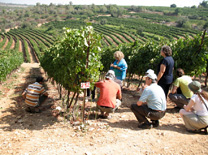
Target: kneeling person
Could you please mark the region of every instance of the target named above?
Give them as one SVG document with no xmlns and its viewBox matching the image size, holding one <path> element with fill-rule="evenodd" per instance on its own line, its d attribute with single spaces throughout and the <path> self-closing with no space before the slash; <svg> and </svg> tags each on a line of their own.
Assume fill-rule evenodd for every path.
<svg viewBox="0 0 208 155">
<path fill-rule="evenodd" d="M 109 113 L 114 112 L 118 107 L 121 103 L 121 101 L 120 101 L 122 97 L 121 93 L 121 89 L 120 85 L 113 81 L 115 77 L 115 75 L 114 71 L 110 70 L 109 70 L 106 75 L 104 81 L 96 82 L 95 85 L 96 87 L 100 88 L 100 95 L 98 100 L 97 103 L 98 108 L 101 110 L 101 117 L 103 118 L 107 118 L 109 115 Z"/>
<path fill-rule="evenodd" d="M 32 84 L 30 84 L 22 94 L 22 95 L 25 100 L 25 102 L 27 106 L 26 111 L 29 112 L 35 113 L 36 111 L 36 113 L 41 112 L 40 108 L 41 104 L 43 104 L 47 98 L 48 97 L 48 93 L 45 90 L 43 86 L 44 81 L 43 77 L 37 77 L 36 80 L 36 82 Z"/>
<path fill-rule="evenodd" d="M 191 90 L 188 88 L 188 84 L 192 82 L 192 80 L 190 76 L 184 75 L 184 73 L 183 69 L 179 68 L 178 68 L 176 72 L 176 73 L 178 77 L 174 82 L 173 84 L 173 88 L 171 93 L 169 95 L 170 100 L 174 102 L 177 106 L 175 107 L 183 108 L 183 106 L 188 104 L 193 94 Z M 181 91 L 178 91 L 179 90 Z"/>
<path fill-rule="evenodd" d="M 145 81 L 147 86 L 144 90 L 139 100 L 136 104 L 132 104 L 131 107 L 132 112 L 133 112 L 140 124 L 139 124 L 138 128 L 148 129 L 152 128 L 152 124 L 154 128 L 155 127 L 159 126 L 159 119 L 160 119 L 165 115 L 166 105 L 166 98 L 165 94 L 163 90 L 156 82 L 157 77 L 154 73 L 150 73 L 146 75 L 146 77 Z M 150 123 L 147 118 L 149 118 L 152 122 Z"/>
</svg>

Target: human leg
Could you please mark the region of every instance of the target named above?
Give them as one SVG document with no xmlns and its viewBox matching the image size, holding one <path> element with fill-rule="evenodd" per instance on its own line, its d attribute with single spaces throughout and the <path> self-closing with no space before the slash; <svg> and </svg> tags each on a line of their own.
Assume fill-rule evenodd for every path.
<svg viewBox="0 0 208 155">
<path fill-rule="evenodd" d="M 101 113 L 100 118 L 108 118 L 109 115 L 112 111 L 113 113 L 113 108 L 109 107 L 101 106 L 97 105 L 97 108 L 100 109 Z"/>
<path fill-rule="evenodd" d="M 206 120 L 208 120 L 208 116 L 199 116 L 194 113 L 186 115 L 183 115 L 182 119 L 183 118 L 185 126 L 189 131 L 196 131 L 206 127 L 208 125 L 208 121 Z"/>
<path fill-rule="evenodd" d="M 165 112 L 166 111 L 162 112 L 164 111 L 159 111 L 151 110 L 148 116 L 149 119 L 150 117 L 153 127 L 158 127 L 159 125 L 159 118 L 160 120 L 163 116 L 164 118 Z"/>
<path fill-rule="evenodd" d="M 114 110 L 113 108 L 113 113 L 119 108 L 121 104 L 121 100 L 117 99 L 116 100 L 116 104 Z"/>
<path fill-rule="evenodd" d="M 183 94 L 174 94 L 170 93 L 169 96 L 170 100 L 172 100 L 177 106 L 178 107 L 183 108 L 183 106 L 188 104 L 189 100 L 187 99 L 186 98 Z"/>
<path fill-rule="evenodd" d="M 160 85 L 164 91 L 166 97 L 166 99 L 169 91 L 169 88 L 171 84 L 164 84 L 158 83 L 159 87 Z"/>
<path fill-rule="evenodd" d="M 48 96 L 43 95 L 39 97 L 39 101 L 37 107 L 40 106 L 45 103 L 45 102 L 48 97 Z"/>
<path fill-rule="evenodd" d="M 149 123 L 149 122 L 146 117 L 147 117 L 149 112 L 150 112 L 150 110 L 147 106 L 147 105 L 138 106 L 137 104 L 132 104 L 131 107 L 131 109 L 137 119 L 140 124 L 146 122 L 144 123 Z"/>
</svg>

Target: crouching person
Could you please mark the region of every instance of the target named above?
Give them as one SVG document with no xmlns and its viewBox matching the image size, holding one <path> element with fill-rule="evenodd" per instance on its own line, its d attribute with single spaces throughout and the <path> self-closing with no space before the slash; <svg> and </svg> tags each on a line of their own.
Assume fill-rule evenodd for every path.
<svg viewBox="0 0 208 155">
<path fill-rule="evenodd" d="M 27 106 L 25 110 L 28 112 L 34 113 L 38 113 L 41 112 L 40 106 L 44 103 L 48 96 L 48 94 L 45 90 L 43 86 L 44 81 L 43 77 L 37 77 L 36 80 L 36 82 L 32 84 L 30 84 L 22 94 L 22 95 L 25 100 L 25 102 Z"/>
<path fill-rule="evenodd" d="M 95 85 L 97 87 L 100 89 L 100 94 L 99 98 L 97 102 L 97 107 L 100 109 L 101 113 L 100 117 L 103 118 L 109 118 L 109 113 L 113 112 L 120 106 L 121 102 L 122 101 L 120 101 L 122 97 L 121 93 L 121 89 L 120 85 L 113 81 L 115 77 L 115 75 L 114 71 L 110 70 L 109 70 L 106 75 L 104 81 L 96 82 Z"/>
<path fill-rule="evenodd" d="M 144 76 L 146 77 L 145 81 L 147 86 L 144 90 L 139 100 L 136 104 L 132 104 L 131 107 L 131 109 L 134 114 L 139 122 L 139 128 L 148 129 L 152 128 L 152 126 L 154 127 L 158 127 L 159 125 L 159 119 L 160 119 L 165 115 L 166 105 L 166 97 L 164 92 L 162 88 L 156 83 L 157 76 L 152 72 Z M 147 118 L 148 118 L 152 121 L 150 123 Z"/>
<path fill-rule="evenodd" d="M 188 105 L 184 105 L 184 109 L 181 109 L 179 113 L 180 113 L 181 117 L 182 117 L 185 124 L 185 126 L 188 132 L 199 133 L 200 133 L 202 129 L 205 129 L 204 133 L 208 133 L 207 132 L 206 128 L 208 127 L 208 93 L 201 89 L 201 85 L 200 82 L 196 81 L 192 81 L 188 86 L 189 88 L 194 94 L 191 98 L 190 103 L 189 101 Z"/>
</svg>

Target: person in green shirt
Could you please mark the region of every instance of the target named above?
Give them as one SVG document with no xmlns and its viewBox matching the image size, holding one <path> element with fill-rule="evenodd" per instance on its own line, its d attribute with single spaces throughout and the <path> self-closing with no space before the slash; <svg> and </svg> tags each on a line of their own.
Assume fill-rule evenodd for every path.
<svg viewBox="0 0 208 155">
<path fill-rule="evenodd" d="M 192 80 L 190 76 L 186 75 L 183 74 L 185 74 L 183 69 L 179 68 L 176 71 L 176 73 L 178 78 L 174 81 L 172 90 L 170 94 L 169 95 L 170 100 L 174 102 L 176 105 L 176 107 L 183 108 L 183 106 L 188 104 L 190 100 L 191 96 L 192 98 L 193 92 L 188 88 L 188 84 L 192 82 Z"/>
</svg>

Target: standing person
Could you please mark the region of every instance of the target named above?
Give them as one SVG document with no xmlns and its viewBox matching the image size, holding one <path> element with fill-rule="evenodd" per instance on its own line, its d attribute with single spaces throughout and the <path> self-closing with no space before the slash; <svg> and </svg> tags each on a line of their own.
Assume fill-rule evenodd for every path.
<svg viewBox="0 0 208 155">
<path fill-rule="evenodd" d="M 201 88 L 201 84 L 197 81 L 193 81 L 188 85 L 189 89 L 195 94 L 191 97 L 190 103 L 189 101 L 188 105 L 184 105 L 184 109 L 181 109 L 179 112 L 184 121 L 185 125 L 185 126 L 189 132 L 200 132 L 200 129 L 204 128 L 208 126 L 208 96 L 207 92 L 203 91 Z"/>
<path fill-rule="evenodd" d="M 172 57 L 172 51 L 170 47 L 166 45 L 164 45 L 161 49 L 161 53 L 159 54 L 164 57 L 161 61 L 158 66 L 158 75 L 157 77 L 158 85 L 160 85 L 163 89 L 165 93 L 166 99 L 169 91 L 169 88 L 171 84 L 173 81 L 173 73 L 174 65 L 174 61 Z"/>
<path fill-rule="evenodd" d="M 22 95 L 25 100 L 25 102 L 27 106 L 26 111 L 28 112 L 37 113 L 41 112 L 40 107 L 44 102 L 48 96 L 48 94 L 43 86 L 44 81 L 43 77 L 40 76 L 36 78 L 36 82 L 32 84 L 29 85 L 22 94 Z"/>
<path fill-rule="evenodd" d="M 96 82 L 95 85 L 96 87 L 100 88 L 100 94 L 99 98 L 97 102 L 97 106 L 101 111 L 101 118 L 108 118 L 109 114 L 109 113 L 113 112 L 118 108 L 121 103 L 121 101 L 120 101 L 122 97 L 121 92 L 121 87 L 115 82 L 113 80 L 115 77 L 115 75 L 113 71 L 111 70 L 109 70 L 105 76 L 105 80 L 104 81 Z"/>
<path fill-rule="evenodd" d="M 145 79 L 147 86 L 144 90 L 141 96 L 136 104 L 132 104 L 131 107 L 132 112 L 133 112 L 137 119 L 139 123 L 140 123 L 138 127 L 141 128 L 145 129 L 149 129 L 153 127 L 158 127 L 159 125 L 159 118 L 160 120 L 163 116 L 164 118 L 166 107 L 166 100 L 164 92 L 162 88 L 158 85 L 156 81 L 157 77 L 153 72 L 150 72 L 150 73 L 146 75 L 146 79 Z M 147 118 L 151 119 L 151 123 L 149 122 Z"/>
<path fill-rule="evenodd" d="M 126 77 L 126 71 L 128 66 L 127 65 L 126 61 L 125 61 L 123 52 L 119 51 L 116 51 L 114 54 L 114 58 L 116 59 L 113 64 L 110 65 L 110 69 L 113 70 L 114 70 L 115 74 L 115 77 L 119 80 L 120 80 L 123 85 L 123 81 Z"/>
<path fill-rule="evenodd" d="M 188 84 L 192 82 L 192 80 L 190 76 L 184 75 L 185 74 L 183 69 L 179 68 L 178 68 L 176 72 L 176 74 L 178 78 L 174 81 L 172 90 L 170 94 L 169 95 L 170 100 L 171 100 L 178 106 L 176 107 L 183 108 L 183 106 L 188 104 L 190 100 L 191 96 L 192 98 L 193 92 L 188 88 Z"/>
</svg>

